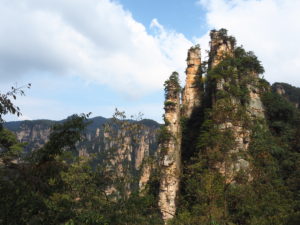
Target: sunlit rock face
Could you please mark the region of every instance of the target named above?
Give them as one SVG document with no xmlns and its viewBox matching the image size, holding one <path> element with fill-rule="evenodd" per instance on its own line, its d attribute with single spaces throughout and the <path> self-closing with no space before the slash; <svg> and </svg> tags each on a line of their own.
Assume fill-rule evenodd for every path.
<svg viewBox="0 0 300 225">
<path fill-rule="evenodd" d="M 257 73 L 251 72 L 242 75 L 249 78 L 249 83 L 246 85 L 249 93 L 249 103 L 242 103 L 240 99 L 232 95 L 228 104 L 232 105 L 232 115 L 228 115 L 228 120 L 223 122 L 219 126 L 220 131 L 230 130 L 233 134 L 235 145 L 228 153 L 229 154 L 228 158 L 234 158 L 236 159 L 217 163 L 215 166 L 225 177 L 227 183 L 235 182 L 235 177 L 238 172 L 241 171 L 248 175 L 248 181 L 252 180 L 250 163 L 249 162 L 249 155 L 247 152 L 249 147 L 251 132 L 247 126 L 245 121 L 259 118 L 264 119 L 264 108 L 260 96 L 261 94 L 258 85 L 259 78 Z M 227 35 L 227 33 L 221 30 L 217 31 L 211 31 L 210 54 L 209 63 L 208 67 L 211 69 L 215 68 L 224 59 L 229 56 L 234 57 L 234 53 L 235 39 Z M 215 90 L 211 90 L 212 95 L 211 98 L 212 105 L 220 104 L 216 98 L 215 94 L 219 91 L 223 91 L 230 86 L 228 85 L 234 78 L 236 85 L 241 85 L 239 80 L 232 73 L 226 80 L 222 78 L 217 81 L 215 86 Z M 238 108 L 241 104 L 245 104 L 245 107 L 248 114 L 249 118 L 233 119 L 233 115 L 238 112 Z"/>
<path fill-rule="evenodd" d="M 210 34 L 211 39 L 210 44 L 210 48 L 209 61 L 210 67 L 213 67 L 220 63 L 227 55 L 233 56 L 233 53 L 235 43 L 234 39 L 227 36 L 227 35 L 228 34 L 221 30 L 220 31 L 213 30 Z"/>
<path fill-rule="evenodd" d="M 108 132 L 105 132 L 103 141 L 104 145 L 104 149 L 102 150 L 105 154 L 103 160 L 99 162 L 106 167 L 107 171 L 111 174 L 112 184 L 107 191 L 108 194 L 115 195 L 117 199 L 119 195 L 119 190 L 114 187 L 114 181 L 123 180 L 126 184 L 122 188 L 128 198 L 133 191 L 143 191 L 149 180 L 154 166 L 150 159 L 157 158 L 157 144 L 156 133 L 157 129 L 147 127 L 143 127 L 136 132 L 129 130 L 120 130 Z"/>
<path fill-rule="evenodd" d="M 114 171 L 114 176 L 124 176 L 125 174 L 134 178 L 134 182 L 129 182 L 126 187 L 128 194 L 140 188 L 143 189 L 149 180 L 151 174 L 152 164 L 149 163 L 149 158 L 157 157 L 157 151 L 158 147 L 157 138 L 157 132 L 160 126 L 159 124 L 154 121 L 146 120 L 139 122 L 140 126 L 139 131 L 133 135 L 128 131 L 115 130 L 111 133 L 104 130 L 105 124 L 109 122 L 109 120 L 101 117 L 97 117 L 90 120 L 91 124 L 86 128 L 84 135 L 83 140 L 77 144 L 78 155 L 84 157 L 88 157 L 92 154 L 97 154 L 94 165 L 107 165 L 107 169 L 112 168 Z M 25 148 L 26 152 L 34 151 L 40 148 L 48 141 L 52 126 L 57 123 L 61 123 L 64 121 L 35 120 L 37 121 L 27 121 L 9 122 L 5 124 L 5 127 L 14 132 L 20 142 L 28 143 Z M 106 189 L 108 194 L 114 194 L 119 191 L 112 185 Z"/>
<path fill-rule="evenodd" d="M 7 123 L 6 122 L 5 127 L 9 124 L 11 126 L 7 127 L 7 128 L 13 131 L 16 135 L 18 140 L 23 143 L 27 143 L 27 144 L 25 148 L 26 153 L 32 149 L 37 149 L 43 146 L 45 142 L 47 142 L 51 131 L 51 127 L 54 123 L 51 121 L 41 120 L 36 123 L 32 122 L 33 121 L 15 122 Z"/>
<path fill-rule="evenodd" d="M 159 197 L 159 206 L 162 212 L 163 218 L 166 223 L 176 214 L 176 200 L 178 197 L 178 193 L 180 181 L 181 165 L 182 142 L 182 131 L 181 122 L 186 121 L 186 125 L 191 125 L 198 120 L 202 120 L 201 116 L 207 109 L 211 110 L 216 109 L 218 115 L 218 109 L 230 107 L 231 111 L 225 111 L 224 115 L 219 115 L 221 119 L 214 121 L 220 132 L 231 132 L 233 145 L 226 154 L 223 161 L 216 162 L 211 169 L 217 169 L 225 178 L 225 183 L 234 183 L 238 172 L 244 172 L 250 182 L 253 179 L 251 173 L 250 157 L 248 150 L 250 143 L 251 132 L 247 124 L 248 122 L 258 118 L 264 118 L 264 109 L 260 97 L 260 91 L 258 87 L 259 78 L 257 73 L 248 72 L 243 75 L 244 82 L 247 77 L 251 82 L 244 84 L 236 75 L 237 68 L 232 68 L 232 73 L 225 76 L 217 75 L 214 77 L 208 72 L 206 77 L 207 81 L 202 78 L 202 70 L 200 48 L 198 45 L 189 49 L 187 58 L 186 83 L 181 96 L 177 86 L 167 85 L 166 89 L 165 110 L 165 128 L 169 133 L 171 138 L 162 143 L 161 160 L 161 177 Z M 207 70 L 212 71 L 221 63 L 227 59 L 235 57 L 235 39 L 227 34 L 226 30 L 222 29 L 218 31 L 213 30 L 210 35 L 211 39 L 210 44 L 209 58 L 207 62 Z M 249 97 L 247 101 L 238 96 L 233 95 L 230 90 L 233 82 L 237 86 L 246 88 Z M 245 114 L 240 118 L 234 118 L 238 113 L 242 104 Z M 222 99 L 218 96 L 224 93 L 227 97 Z M 193 135 L 188 138 L 197 138 L 197 135 Z M 182 96 L 182 103 L 179 101 Z M 189 143 L 184 143 L 185 147 Z"/>
<path fill-rule="evenodd" d="M 195 46 L 195 47 L 190 48 L 188 52 L 187 62 L 186 77 L 186 81 L 184 89 L 182 95 L 182 113 L 183 117 L 190 118 L 193 112 L 193 110 L 201 105 L 201 78 L 202 80 L 201 71 L 201 50 L 199 46 Z"/>
<path fill-rule="evenodd" d="M 139 190 L 141 194 L 144 190 L 145 190 L 146 186 L 148 183 L 153 169 L 153 165 L 151 163 L 147 162 L 144 162 L 146 163 L 142 166 L 141 171 L 141 175 L 139 181 Z"/>
<path fill-rule="evenodd" d="M 254 74 L 254 82 L 256 82 L 256 85 L 253 85 L 249 84 L 248 87 L 250 98 L 249 104 L 247 107 L 248 111 L 252 118 L 265 118 L 265 110 L 263 104 L 261 100 L 261 94 L 259 88 L 256 87 L 259 79 L 257 74 Z"/>
<path fill-rule="evenodd" d="M 180 92 L 177 85 L 170 82 L 167 86 L 165 110 L 166 131 L 168 134 L 168 139 L 162 143 L 160 168 L 161 168 L 160 188 L 159 193 L 159 205 L 164 221 L 168 221 L 169 219 L 173 218 L 176 212 L 176 200 L 179 188 L 180 179 L 181 161 L 181 154 L 180 150 L 181 144 L 181 138 L 180 115 Z"/>
</svg>

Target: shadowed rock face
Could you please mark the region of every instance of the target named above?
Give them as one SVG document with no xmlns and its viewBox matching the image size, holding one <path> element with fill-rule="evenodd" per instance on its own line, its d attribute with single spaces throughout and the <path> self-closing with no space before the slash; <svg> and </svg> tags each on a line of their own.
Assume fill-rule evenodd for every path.
<svg viewBox="0 0 300 225">
<path fill-rule="evenodd" d="M 295 105 L 295 107 L 299 109 L 300 107 L 300 88 L 295 87 L 291 85 L 284 83 L 274 83 L 272 86 L 272 90 L 278 94 L 282 96 Z"/>
</svg>

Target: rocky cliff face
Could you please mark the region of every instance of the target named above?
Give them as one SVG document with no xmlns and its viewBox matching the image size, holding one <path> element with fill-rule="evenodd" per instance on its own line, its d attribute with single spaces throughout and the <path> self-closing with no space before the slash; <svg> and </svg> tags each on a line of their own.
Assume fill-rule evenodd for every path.
<svg viewBox="0 0 300 225">
<path fill-rule="evenodd" d="M 196 46 L 191 48 L 190 48 L 188 52 L 187 62 L 186 77 L 186 81 L 182 96 L 182 116 L 188 118 L 190 118 L 194 110 L 194 109 L 198 108 L 201 104 L 201 94 L 202 90 L 201 83 L 202 76 L 201 65 L 201 53 L 200 46 Z"/>
<path fill-rule="evenodd" d="M 100 162 L 107 170 L 111 175 L 112 182 L 110 186 L 107 190 L 107 194 L 118 196 L 122 195 L 128 198 L 133 191 L 143 191 L 151 175 L 153 165 L 150 161 L 154 158 L 157 158 L 157 148 L 158 150 L 156 135 L 157 127 L 147 127 L 141 124 L 136 124 L 126 121 L 117 124 L 118 129 L 112 126 L 106 127 L 102 136 L 101 132 L 99 137 L 91 140 L 91 143 L 95 144 L 91 147 L 96 151 L 102 151 L 103 153 Z M 97 141 L 100 137 L 102 137 L 102 141 Z"/>
<path fill-rule="evenodd" d="M 180 86 L 178 82 L 178 73 L 173 73 L 165 85 L 166 96 L 165 105 L 165 127 L 168 138 L 162 143 L 162 149 L 161 176 L 159 198 L 159 204 L 163 217 L 164 221 L 168 221 L 169 219 L 173 218 L 176 212 L 176 204 L 180 181 L 182 155 L 181 151 L 182 137 L 182 129 L 181 124 L 183 119 L 189 120 L 201 105 L 201 100 L 203 89 L 202 85 L 201 54 L 200 46 L 197 45 L 190 48 L 188 52 L 187 60 L 186 79 L 186 83 L 181 95 L 180 90 Z"/>
<path fill-rule="evenodd" d="M 177 91 L 179 84 L 170 87 L 171 76 L 166 85 L 165 118 L 165 128 L 172 138 L 167 139 L 163 144 L 164 150 L 161 154 L 162 162 L 159 205 L 166 224 L 176 213 L 176 202 L 181 175 L 182 159 L 179 154 L 191 156 L 195 153 L 196 146 L 202 145 L 199 136 L 199 130 L 203 129 L 203 122 L 208 119 L 213 124 L 211 128 L 214 132 L 209 135 L 217 135 L 224 139 L 223 143 L 211 144 L 203 149 L 203 154 L 207 154 L 208 158 L 217 152 L 223 152 L 219 158 L 208 164 L 212 170 L 216 170 L 223 175 L 225 182 L 229 184 L 237 182 L 237 175 L 243 173 L 249 183 L 253 179 L 251 172 L 251 157 L 248 151 L 251 140 L 251 129 L 252 121 L 259 120 L 264 120 L 264 108 L 260 97 L 261 93 L 259 73 L 263 70 L 256 58 L 251 52 L 246 52 L 240 47 L 236 47 L 236 42 L 234 38 L 228 35 L 226 30 L 222 29 L 218 31 L 212 30 L 211 35 L 209 58 L 205 64 L 207 70 L 205 81 L 202 80 L 200 50 L 199 46 L 192 47 L 188 52 L 186 76 L 186 83 L 181 96 Z M 183 134 L 182 124 L 185 126 Z M 182 97 L 182 104 L 179 102 Z"/>
<path fill-rule="evenodd" d="M 180 87 L 178 83 L 178 73 L 173 73 L 170 78 L 165 84 L 166 96 L 165 107 L 165 113 L 164 117 L 166 125 L 165 126 L 165 139 L 161 147 L 162 160 L 161 161 L 161 178 L 160 183 L 159 202 L 159 206 L 164 220 L 166 221 L 174 216 L 176 211 L 176 199 L 179 188 L 180 177 L 181 163 L 181 154 L 180 150 L 181 142 L 180 114 Z"/>
<path fill-rule="evenodd" d="M 216 31 L 218 30 L 212 30 L 210 34 L 211 42 L 210 40 L 210 45 L 209 60 L 208 60 L 210 68 L 214 67 L 217 65 L 224 59 L 228 56 L 233 56 L 233 52 L 235 43 L 235 39 L 232 37 L 228 36 L 226 31 L 221 29 L 222 30 Z"/>
<path fill-rule="evenodd" d="M 137 122 L 125 121 L 112 124 L 112 120 L 99 117 L 91 119 L 85 133 L 83 141 L 77 144 L 78 154 L 81 156 L 88 156 L 92 154 L 97 154 L 93 164 L 99 164 L 113 171 L 112 176 L 117 179 L 126 179 L 123 177 L 132 178 L 133 182 L 128 182 L 126 189 L 128 195 L 131 191 L 144 188 L 149 179 L 151 171 L 151 166 L 148 162 L 150 158 L 157 157 L 157 131 L 160 125 L 152 120 L 144 120 Z M 60 123 L 64 121 L 56 121 L 39 120 L 35 121 L 8 122 L 4 126 L 15 133 L 19 141 L 27 143 L 26 150 L 28 152 L 41 147 L 47 142 L 52 126 L 56 123 Z M 117 194 L 118 190 L 111 187 L 107 190 L 112 194 Z M 107 128 L 109 123 L 111 125 L 109 131 Z"/>
<path fill-rule="evenodd" d="M 260 91 L 258 87 L 259 78 L 257 71 L 239 71 L 239 67 L 230 62 L 226 65 L 226 60 L 230 61 L 237 57 L 238 53 L 235 46 L 235 39 L 227 35 L 227 34 L 224 30 L 214 31 L 211 32 L 210 52 L 210 56 L 208 68 L 212 73 L 208 74 L 208 78 L 213 84 L 208 87 L 214 87 L 214 89 L 209 91 L 213 93 L 211 101 L 213 103 L 212 107 L 219 111 L 225 107 L 229 107 L 228 110 L 224 110 L 218 125 L 221 132 L 231 132 L 234 139 L 234 142 L 232 148 L 228 153 L 228 159 L 217 163 L 215 167 L 219 169 L 220 173 L 224 175 L 228 183 L 235 182 L 235 177 L 238 172 L 243 171 L 249 175 L 249 180 L 251 180 L 249 157 L 247 153 L 249 145 L 251 133 L 248 125 L 252 119 L 260 118 L 264 118 L 264 109 L 260 97 Z M 226 66 L 231 68 L 222 74 L 221 69 Z M 245 91 L 244 96 L 240 94 L 236 95 L 234 91 Z M 243 111 L 246 113 L 242 116 L 238 116 L 238 113 Z M 222 75 L 217 78 L 212 77 L 215 75 Z M 226 97 L 218 97 L 221 95 L 226 95 Z"/>
<path fill-rule="evenodd" d="M 51 128 L 50 130 L 51 126 L 55 123 L 52 121 L 44 120 L 40 120 L 36 122 L 29 121 L 17 122 L 10 122 L 5 124 L 4 126 L 15 133 L 17 137 L 18 140 L 23 143 L 27 143 L 25 150 L 28 151 L 31 149 L 36 149 L 41 147 L 44 143 L 48 141 L 48 138 L 50 134 Z"/>
</svg>

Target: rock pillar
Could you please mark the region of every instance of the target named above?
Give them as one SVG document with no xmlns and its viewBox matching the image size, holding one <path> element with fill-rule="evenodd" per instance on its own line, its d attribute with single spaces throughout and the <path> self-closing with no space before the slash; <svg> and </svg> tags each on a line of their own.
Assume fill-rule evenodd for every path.
<svg viewBox="0 0 300 225">
<path fill-rule="evenodd" d="M 211 101 L 213 107 L 220 107 L 220 109 L 227 107 L 231 107 L 232 111 L 224 111 L 223 116 L 224 120 L 220 121 L 218 125 L 221 132 L 225 132 L 229 130 L 232 132 L 234 140 L 234 146 L 228 153 L 228 155 L 224 161 L 216 163 L 215 167 L 219 169 L 220 173 L 224 175 L 227 183 L 235 182 L 236 173 L 240 171 L 248 171 L 248 180 L 252 180 L 250 168 L 248 149 L 250 140 L 251 132 L 247 124 L 254 118 L 260 117 L 264 117 L 264 112 L 262 103 L 260 99 L 259 90 L 257 87 L 258 75 L 249 71 L 245 72 L 241 77 L 237 76 L 234 71 L 238 68 L 233 68 L 232 76 L 227 74 L 227 77 L 212 78 L 211 81 L 214 83 L 210 86 L 211 90 Z M 232 37 L 227 35 L 227 31 L 223 29 L 217 31 L 213 30 L 210 35 L 211 36 L 210 49 L 209 70 L 213 70 L 217 66 L 227 57 L 235 57 L 235 39 Z M 229 87 L 235 87 L 239 88 L 243 85 L 241 80 L 247 77 L 250 81 L 246 87 L 248 89 L 249 97 L 249 102 L 242 101 L 241 98 L 233 94 Z M 238 117 L 238 112 L 241 108 L 242 104 L 245 107 L 247 115 L 241 118 Z M 217 98 L 219 92 L 224 94 L 226 93 L 229 98 Z"/>
<path fill-rule="evenodd" d="M 162 136 L 163 139 L 161 145 L 161 177 L 160 184 L 159 201 L 159 205 L 163 218 L 166 223 L 169 219 L 173 218 L 176 212 L 176 198 L 178 193 L 180 180 L 181 160 L 181 154 L 180 150 L 181 146 L 180 113 L 180 87 L 178 81 L 178 75 L 175 71 L 171 76 L 169 80 L 165 84 L 165 112 L 164 117 L 165 121 L 165 125 Z"/>
<path fill-rule="evenodd" d="M 186 79 L 186 83 L 183 91 L 182 102 L 183 107 L 182 111 L 182 115 L 186 118 L 190 118 L 192 114 L 194 109 L 200 106 L 201 102 L 201 81 L 202 77 L 201 70 L 201 52 L 200 48 L 197 44 L 196 46 L 189 49 L 188 54 L 187 60 Z"/>
</svg>

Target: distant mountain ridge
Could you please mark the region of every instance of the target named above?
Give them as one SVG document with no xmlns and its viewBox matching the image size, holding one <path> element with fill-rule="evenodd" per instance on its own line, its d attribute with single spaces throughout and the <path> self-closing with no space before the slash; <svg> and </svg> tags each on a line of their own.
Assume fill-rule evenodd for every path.
<svg viewBox="0 0 300 225">
<path fill-rule="evenodd" d="M 18 121 L 6 122 L 4 125 L 5 128 L 15 133 L 17 137 L 20 142 L 25 142 L 28 144 L 25 148 L 26 151 L 32 150 L 40 147 L 47 142 L 51 131 L 52 126 L 57 123 L 63 123 L 66 119 L 61 120 L 57 121 L 53 120 L 42 119 L 40 120 L 30 120 Z M 96 129 L 102 126 L 108 119 L 103 117 L 100 116 L 89 119 L 89 123 L 86 129 L 86 133 L 88 134 L 96 131 Z"/>
<path fill-rule="evenodd" d="M 118 168 L 113 169 L 116 174 L 122 174 L 125 170 L 129 172 L 129 176 L 133 176 L 136 180 L 128 185 L 128 193 L 139 188 L 146 184 L 150 176 L 150 172 L 148 162 L 150 158 L 157 158 L 158 146 L 157 136 L 158 130 L 161 125 L 155 121 L 148 119 L 144 119 L 139 121 L 129 120 L 125 120 L 129 127 L 131 123 L 133 124 L 142 125 L 134 132 L 118 127 L 118 125 L 113 125 L 111 131 L 105 130 L 105 124 L 114 123 L 113 120 L 98 116 L 87 120 L 89 121 L 85 131 L 83 140 L 77 144 L 78 156 L 88 156 L 92 154 L 97 156 L 95 157 L 93 165 L 101 164 L 102 166 L 110 164 L 110 169 L 112 165 Z M 51 131 L 51 127 L 57 123 L 63 123 L 66 119 L 58 121 L 48 120 L 28 120 L 22 121 L 6 122 L 4 125 L 5 128 L 15 133 L 19 142 L 27 143 L 25 147 L 25 153 L 41 148 L 48 140 Z M 115 190 L 112 185 L 107 191 L 111 194 L 113 194 Z"/>
<path fill-rule="evenodd" d="M 30 120 L 16 121 L 6 122 L 4 125 L 5 128 L 13 132 L 17 135 L 19 142 L 27 142 L 26 150 L 31 149 L 35 149 L 41 147 L 48 139 L 52 126 L 57 123 L 63 123 L 66 119 L 55 121 L 57 120 L 40 119 L 38 120 Z M 86 135 L 89 136 L 96 133 L 97 129 L 101 129 L 104 124 L 111 120 L 110 118 L 105 118 L 101 116 L 99 116 L 88 119 L 88 124 L 86 128 Z M 147 127 L 155 129 L 161 125 L 154 120 L 148 119 L 144 119 L 137 122 Z"/>
</svg>

